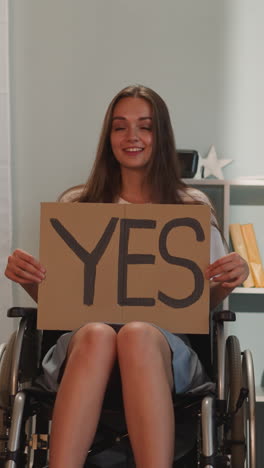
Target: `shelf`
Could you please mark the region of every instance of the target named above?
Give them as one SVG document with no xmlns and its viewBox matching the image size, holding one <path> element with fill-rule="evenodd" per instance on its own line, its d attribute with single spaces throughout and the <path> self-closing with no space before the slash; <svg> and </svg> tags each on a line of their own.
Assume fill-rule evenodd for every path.
<svg viewBox="0 0 264 468">
<path fill-rule="evenodd" d="M 229 186 L 243 186 L 243 188 L 252 187 L 264 187 L 264 178 L 243 178 L 239 179 L 230 180 L 227 182 L 231 185 Z"/>
<path fill-rule="evenodd" d="M 191 178 L 187 179 L 183 179 L 183 180 L 187 185 L 191 185 L 210 186 L 222 186 L 229 185 L 229 182 L 225 180 L 221 179 L 206 179 L 208 178 L 200 179 Z"/>
<path fill-rule="evenodd" d="M 205 178 L 201 179 L 195 178 L 191 178 L 187 179 L 183 179 L 186 184 L 193 185 L 197 185 L 195 184 L 202 185 L 226 185 L 231 187 L 234 186 L 240 186 L 244 188 L 242 189 L 249 188 L 257 187 L 260 188 L 264 188 L 264 178 L 244 178 L 229 180 L 223 179 Z"/>
<path fill-rule="evenodd" d="M 232 294 L 264 294 L 264 288 L 253 288 L 237 287 L 232 292 Z"/>
<path fill-rule="evenodd" d="M 264 179 L 237 179 L 239 180 L 230 181 L 230 201 L 231 205 L 241 205 L 263 206 L 264 194 Z"/>
<path fill-rule="evenodd" d="M 256 402 L 264 402 L 264 388 L 261 386 L 256 386 Z"/>
</svg>

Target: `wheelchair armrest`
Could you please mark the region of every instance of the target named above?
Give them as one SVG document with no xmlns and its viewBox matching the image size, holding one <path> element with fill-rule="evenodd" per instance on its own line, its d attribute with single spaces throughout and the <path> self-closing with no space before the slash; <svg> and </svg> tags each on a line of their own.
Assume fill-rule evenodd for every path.
<svg viewBox="0 0 264 468">
<path fill-rule="evenodd" d="M 224 310 L 220 311 L 215 311 L 213 315 L 213 320 L 216 322 L 232 322 L 236 321 L 236 314 L 233 312 L 229 310 Z"/>
<path fill-rule="evenodd" d="M 30 318 L 32 319 L 37 317 L 37 310 L 36 308 L 28 307 L 13 307 L 9 309 L 7 313 L 7 317 L 18 318 L 18 317 L 25 318 Z"/>
</svg>

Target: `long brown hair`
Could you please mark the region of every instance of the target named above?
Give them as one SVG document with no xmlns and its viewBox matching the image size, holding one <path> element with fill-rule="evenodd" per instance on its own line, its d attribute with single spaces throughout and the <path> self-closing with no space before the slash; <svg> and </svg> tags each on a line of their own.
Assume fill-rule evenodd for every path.
<svg viewBox="0 0 264 468">
<path fill-rule="evenodd" d="M 113 111 L 117 103 L 123 98 L 129 97 L 142 98 L 150 103 L 152 110 L 153 138 L 153 147 L 151 160 L 148 167 L 147 182 L 151 188 L 152 192 L 152 202 L 161 203 L 183 203 L 180 193 L 180 191 L 185 191 L 186 187 L 180 177 L 180 166 L 175 145 L 174 136 L 167 106 L 161 97 L 155 92 L 149 88 L 139 85 L 133 85 L 125 88 L 116 95 L 111 102 L 107 110 L 104 120 L 94 165 L 83 192 L 78 201 L 81 202 L 101 202 L 110 203 L 116 200 L 120 194 L 121 184 L 121 176 L 120 167 L 113 154 L 110 139 L 112 124 Z"/>
</svg>

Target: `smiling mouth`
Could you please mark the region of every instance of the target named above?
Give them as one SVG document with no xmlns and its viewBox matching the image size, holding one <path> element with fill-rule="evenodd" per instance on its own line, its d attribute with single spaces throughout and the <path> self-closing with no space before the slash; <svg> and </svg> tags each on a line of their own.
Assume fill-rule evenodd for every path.
<svg viewBox="0 0 264 468">
<path fill-rule="evenodd" d="M 132 147 L 130 148 L 125 148 L 124 151 L 131 153 L 133 153 L 140 152 L 144 150 L 144 148 L 140 147 Z"/>
</svg>

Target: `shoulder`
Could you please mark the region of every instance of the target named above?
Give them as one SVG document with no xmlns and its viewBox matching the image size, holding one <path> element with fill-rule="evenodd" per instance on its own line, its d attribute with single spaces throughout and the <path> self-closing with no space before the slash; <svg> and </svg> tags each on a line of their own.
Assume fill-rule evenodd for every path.
<svg viewBox="0 0 264 468">
<path fill-rule="evenodd" d="M 79 199 L 84 189 L 84 185 L 79 185 L 70 188 L 66 190 L 62 193 L 59 196 L 57 200 L 58 202 L 67 203 L 78 202 Z"/>
<path fill-rule="evenodd" d="M 190 204 L 193 202 L 196 204 L 200 204 L 207 205 L 211 208 L 211 223 L 214 225 L 218 226 L 218 223 L 214 207 L 211 201 L 207 195 L 205 193 L 198 189 L 193 187 L 187 186 L 185 190 L 181 190 L 180 193 L 181 198 L 184 204 L 185 203 Z"/>
<path fill-rule="evenodd" d="M 201 202 L 202 204 L 206 204 L 212 207 L 212 204 L 210 200 L 205 193 L 198 189 L 193 187 L 187 186 L 185 190 L 180 190 L 179 193 L 183 202 L 186 203 L 190 203 L 193 201 L 197 202 Z"/>
</svg>

